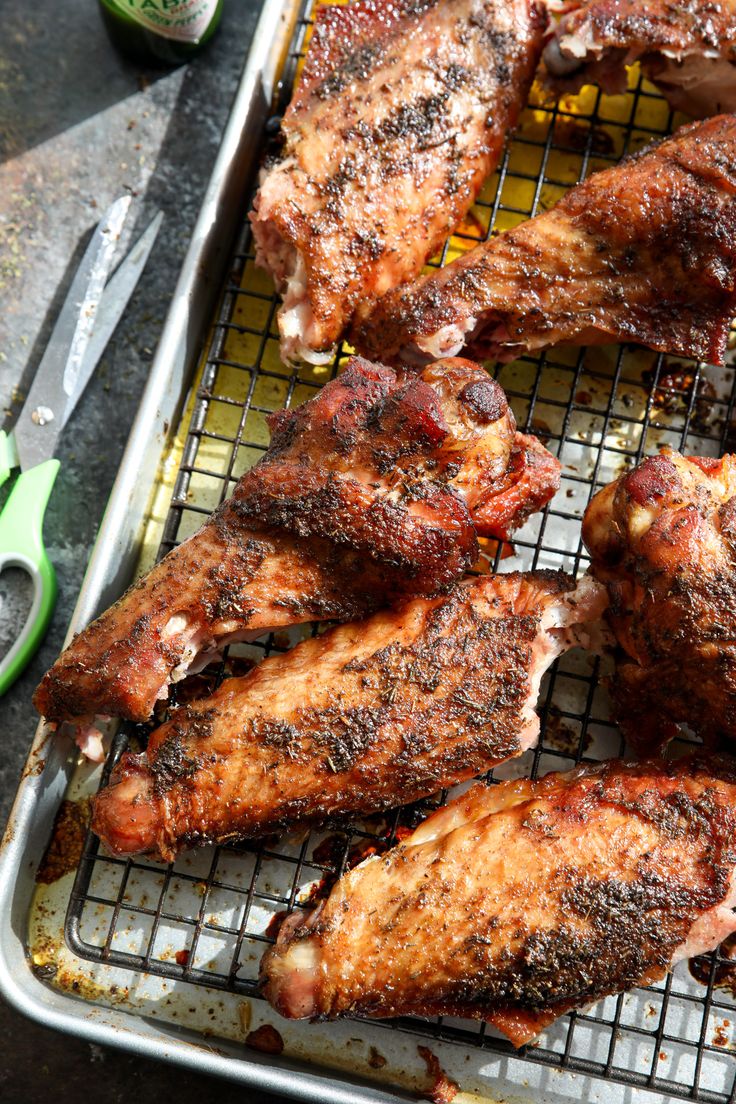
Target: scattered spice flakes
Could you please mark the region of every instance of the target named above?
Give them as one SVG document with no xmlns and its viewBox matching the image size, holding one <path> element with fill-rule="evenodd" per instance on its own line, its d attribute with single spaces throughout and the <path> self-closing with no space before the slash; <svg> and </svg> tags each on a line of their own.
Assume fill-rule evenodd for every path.
<svg viewBox="0 0 736 1104">
<path fill-rule="evenodd" d="M 54 821 L 51 838 L 36 874 L 36 883 L 49 885 L 76 869 L 81 858 L 85 839 L 90 820 L 90 800 L 85 798 L 78 801 L 63 800 Z"/>
<path fill-rule="evenodd" d="M 245 1041 L 245 1045 L 251 1048 L 267 1054 L 277 1055 L 282 1053 L 284 1049 L 284 1044 L 283 1039 L 279 1032 L 270 1024 L 263 1024 L 254 1031 L 249 1032 L 246 1036 Z"/>
<path fill-rule="evenodd" d="M 459 1091 L 459 1086 L 449 1078 L 442 1068 L 436 1055 L 427 1047 L 421 1045 L 417 1047 L 418 1052 L 426 1064 L 429 1077 L 433 1080 L 429 1091 L 433 1104 L 450 1104 Z"/>
<path fill-rule="evenodd" d="M 378 1051 L 375 1047 L 371 1046 L 370 1049 L 368 1061 L 369 1066 L 374 1069 L 381 1069 L 385 1067 L 387 1063 L 387 1059 L 381 1054 Z"/>
</svg>

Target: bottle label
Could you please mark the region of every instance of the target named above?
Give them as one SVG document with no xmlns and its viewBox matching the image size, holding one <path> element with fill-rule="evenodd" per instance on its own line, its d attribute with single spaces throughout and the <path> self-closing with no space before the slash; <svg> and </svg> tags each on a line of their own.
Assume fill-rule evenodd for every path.
<svg viewBox="0 0 736 1104">
<path fill-rule="evenodd" d="M 197 44 L 205 33 L 216 11 L 218 0 L 112 0 L 109 4 L 142 26 L 166 38 L 186 43 Z"/>
</svg>

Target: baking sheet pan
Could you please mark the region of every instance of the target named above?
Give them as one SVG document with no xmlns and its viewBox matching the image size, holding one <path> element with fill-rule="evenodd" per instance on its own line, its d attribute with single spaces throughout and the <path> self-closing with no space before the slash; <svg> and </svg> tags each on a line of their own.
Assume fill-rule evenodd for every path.
<svg viewBox="0 0 736 1104">
<path fill-rule="evenodd" d="M 4 995 L 22 1011 L 63 1030 L 313 1101 L 402 1100 L 432 1086 L 417 1046 L 428 1046 L 462 1090 L 456 1100 L 617 1101 L 671 1097 L 724 1101 L 733 1097 L 733 996 L 714 984 L 714 964 L 704 986 L 682 965 L 663 985 L 616 997 L 561 1020 L 520 1056 L 480 1025 L 448 1018 L 387 1025 L 351 1021 L 330 1025 L 285 1024 L 258 998 L 254 981 L 273 915 L 299 902 L 351 846 L 385 846 L 400 820 L 394 817 L 357 825 L 351 836 L 327 830 L 251 847 L 197 850 L 170 869 L 147 861 L 125 863 L 100 856 L 88 839 L 80 869 L 39 887 L 34 878 L 61 805 L 73 817 L 99 783 L 99 772 L 39 730 L 0 854 L 0 981 Z M 79 628 L 120 593 L 139 560 L 143 566 L 193 531 L 267 445 L 266 412 L 308 398 L 339 367 L 288 369 L 280 363 L 274 318 L 277 303 L 269 279 L 256 269 L 243 217 L 275 101 L 284 104 L 310 30 L 304 4 L 268 0 L 137 419 L 90 565 L 72 627 Z M 613 348 L 558 350 L 496 369 L 522 427 L 538 433 L 563 462 L 563 485 L 551 508 L 529 521 L 511 546 L 486 543 L 486 568 L 584 567 L 579 520 L 593 490 L 663 443 L 716 455 L 728 440 L 733 416 L 733 369 L 717 371 L 641 350 Z M 553 110 L 535 92 L 515 138 L 464 225 L 434 263 L 443 263 L 493 230 L 503 230 L 555 202 L 567 187 L 677 125 L 663 100 L 633 72 L 628 95 L 604 98 L 590 88 Z M 577 651 L 560 660 L 539 699 L 544 732 L 540 747 L 496 775 L 564 769 L 582 758 L 599 758 L 622 750 L 601 682 L 606 666 Z M 285 1043 L 282 1056 L 264 1055 L 242 1044 L 262 1024 L 275 1025 Z M 238 647 L 230 661 L 255 659 L 296 639 L 297 630 L 259 644 Z"/>
</svg>

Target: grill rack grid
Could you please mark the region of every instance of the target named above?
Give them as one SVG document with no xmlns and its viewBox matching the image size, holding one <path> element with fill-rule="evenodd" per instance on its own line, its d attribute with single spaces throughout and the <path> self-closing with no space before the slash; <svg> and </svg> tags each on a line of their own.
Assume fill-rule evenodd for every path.
<svg viewBox="0 0 736 1104">
<path fill-rule="evenodd" d="M 184 856 L 171 866 L 136 859 L 122 860 L 100 852 L 96 838 L 88 834 L 71 894 L 65 929 L 68 946 L 83 959 L 257 997 L 257 959 L 270 940 L 273 917 L 308 901 L 311 887 L 339 875 L 356 851 L 390 846 L 401 828 L 413 824 L 447 797 L 443 795 L 356 825 L 335 825 L 297 837 L 207 849 Z M 529 522 L 514 540 L 515 566 L 583 569 L 587 558 L 578 538 L 581 514 L 594 491 L 661 444 L 714 455 L 725 450 L 734 431 L 734 369 L 718 371 L 677 359 L 622 347 L 615 350 L 554 350 L 493 369 L 512 403 L 520 429 L 539 433 L 563 462 L 563 487 L 553 503 Z M 736 1058 L 728 1029 L 736 1020 L 736 997 L 715 984 L 729 962 L 719 951 L 701 963 L 705 985 L 678 970 L 660 985 L 605 1000 L 589 1011 L 570 1013 L 519 1053 L 483 1025 L 441 1017 L 430 1020 L 402 1019 L 380 1026 L 491 1051 L 685 1099 L 720 1102 L 736 1101 Z M 330 370 L 284 368 L 278 361 L 275 316 L 279 300 L 256 270 L 245 218 L 210 337 L 158 556 L 195 530 L 267 445 L 264 416 L 273 409 L 304 399 L 336 372 L 346 355 L 341 349 Z M 546 104 L 536 89 L 498 168 L 463 226 L 431 263 L 437 265 L 492 233 L 537 213 L 577 181 L 673 129 L 673 116 L 659 95 L 636 74 L 626 96 L 611 98 L 591 89 L 555 105 Z M 609 719 L 601 680 L 606 662 L 573 654 L 558 660 L 545 680 L 539 704 L 543 732 L 537 749 L 494 775 L 538 774 L 625 751 L 623 741 Z M 286 107 L 312 24 L 312 0 L 304 0 L 281 81 L 279 111 Z M 293 642 L 278 633 L 261 644 L 232 647 L 230 655 L 258 659 Z M 104 784 L 124 748 L 145 733 L 124 725 L 115 737 L 102 779 Z M 487 568 L 503 570 L 509 547 L 490 543 L 486 549 Z M 265 127 L 264 144 L 276 131 L 277 116 Z M 226 677 L 227 656 L 213 678 Z"/>
</svg>

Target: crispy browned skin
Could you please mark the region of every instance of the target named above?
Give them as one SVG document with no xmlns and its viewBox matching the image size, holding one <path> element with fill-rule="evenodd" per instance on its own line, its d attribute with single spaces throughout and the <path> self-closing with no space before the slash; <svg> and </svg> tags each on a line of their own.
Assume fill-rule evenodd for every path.
<svg viewBox="0 0 736 1104">
<path fill-rule="evenodd" d="M 558 654 L 577 640 L 576 630 L 599 618 L 606 603 L 605 590 L 588 577 L 576 589 L 568 575 L 544 573 L 489 576 L 463 583 L 448 596 L 412 602 L 364 621 L 342 626 L 302 643 L 285 655 L 269 658 L 245 677 L 227 680 L 211 697 L 179 709 L 151 736 L 145 755 L 124 755 L 112 784 L 95 799 L 93 827 L 115 853 L 152 852 L 170 860 L 187 845 L 260 835 L 337 815 L 373 812 L 409 802 L 522 753 L 536 742 L 540 723 L 534 709 L 542 673 Z"/>
<path fill-rule="evenodd" d="M 626 657 L 619 663 L 614 688 L 619 717 L 632 743 L 648 750 L 663 744 L 676 733 L 676 723 L 686 723 L 707 738 L 724 735 L 736 738 L 736 457 L 727 455 L 721 460 L 687 458 L 669 450 L 650 458 L 594 496 L 584 518 L 583 538 L 591 554 L 593 575 L 607 585 L 611 600 L 609 619 Z"/>
<path fill-rule="evenodd" d="M 736 110 L 736 2 L 729 0 L 592 0 L 586 3 L 572 2 L 548 39 L 543 56 L 550 86 L 558 93 L 578 91 L 584 84 L 598 84 L 609 94 L 625 92 L 627 84 L 626 67 L 640 60 L 645 75 L 656 84 L 674 108 L 698 117 Z"/>
<path fill-rule="evenodd" d="M 230 640 L 261 633 L 270 628 L 317 619 L 349 620 L 408 594 L 433 594 L 459 579 L 479 555 L 476 535 L 501 538 L 553 495 L 559 484 L 559 463 L 537 443 L 518 434 L 503 389 L 476 365 L 457 359 L 437 363 L 418 376 L 398 377 L 393 370 L 353 358 L 344 372 L 300 408 L 271 415 L 272 443 L 261 461 L 242 477 L 235 491 L 198 532 L 176 549 L 72 642 L 41 683 L 34 700 L 39 711 L 51 721 L 79 720 L 99 713 L 145 721 L 172 678 L 182 677 L 196 655 L 212 655 Z"/>
<path fill-rule="evenodd" d="M 728 759 L 690 760 L 673 764 L 660 761 L 627 764 L 614 760 L 567 774 L 476 787 L 429 818 L 410 837 L 385 855 L 367 860 L 338 881 L 326 902 L 305 918 L 290 917 L 262 961 L 261 976 L 266 997 L 286 1017 L 452 1015 L 485 1019 L 521 1046 L 559 1015 L 608 995 L 662 978 L 674 960 L 713 948 L 736 927 L 733 910 L 736 818 L 736 766 Z"/>
<path fill-rule="evenodd" d="M 505 359 L 561 343 L 631 342 L 720 364 L 723 360 L 730 321 L 736 312 L 734 273 L 736 262 L 736 116 L 726 115 L 681 128 L 674 136 L 573 188 L 553 209 L 481 245 L 439 271 L 389 295 L 356 326 L 352 341 L 362 353 L 380 350 L 384 360 L 402 357 L 421 362 L 468 347 Z"/>
<path fill-rule="evenodd" d="M 541 443 L 538 438 L 517 432 L 506 476 L 473 510 L 472 515 L 476 530 L 480 535 L 490 535 L 504 540 L 530 516 L 544 507 L 559 487 L 561 467 L 559 462 Z"/>
<path fill-rule="evenodd" d="M 285 302 L 278 316 L 283 357 L 327 361 L 359 302 L 374 298 L 416 275 L 470 208 L 482 184 L 497 163 L 506 137 L 524 104 L 540 54 L 546 17 L 538 0 L 358 0 L 345 6 L 323 7 L 318 14 L 302 77 L 282 125 L 284 147 L 279 161 L 265 172 L 251 217 L 258 261 L 278 280 Z"/>
</svg>

